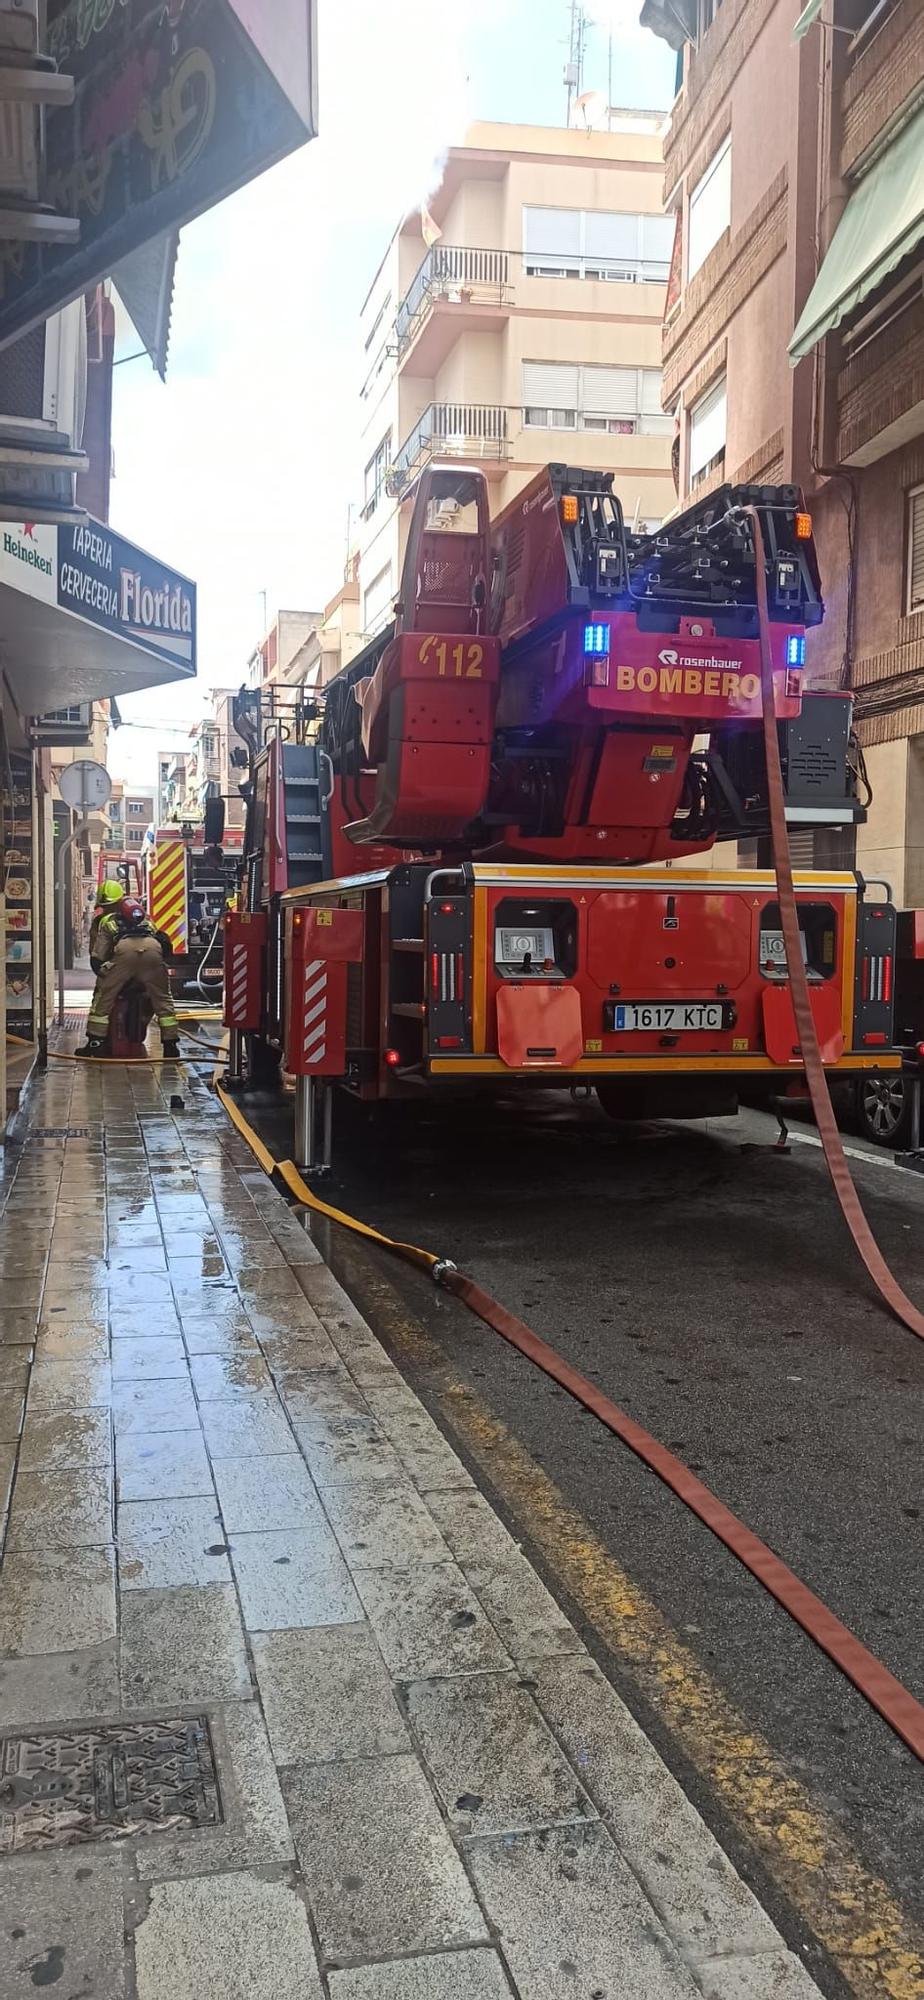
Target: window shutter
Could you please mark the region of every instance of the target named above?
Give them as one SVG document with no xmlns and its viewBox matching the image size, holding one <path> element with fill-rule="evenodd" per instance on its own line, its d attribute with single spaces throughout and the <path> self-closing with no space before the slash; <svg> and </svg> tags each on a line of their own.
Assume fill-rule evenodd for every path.
<svg viewBox="0 0 924 2000">
<path fill-rule="evenodd" d="M 642 235 L 642 256 L 644 261 L 669 265 L 671 259 L 675 229 L 675 216 L 645 215 L 640 218 Z"/>
<path fill-rule="evenodd" d="M 727 388 L 725 375 L 692 410 L 690 418 L 690 453 L 689 476 L 691 480 L 724 448 L 726 440 L 726 410 Z"/>
<path fill-rule="evenodd" d="M 924 609 L 924 488 L 920 488 L 908 496 L 908 613 Z"/>
<path fill-rule="evenodd" d="M 583 414 L 610 417 L 631 417 L 638 414 L 638 368 L 590 365 L 583 368 L 581 409 Z"/>
<path fill-rule="evenodd" d="M 525 406 L 549 409 L 576 409 L 578 405 L 578 367 L 570 364 L 531 362 L 523 362 L 523 398 Z"/>
<path fill-rule="evenodd" d="M 642 387 L 641 408 L 644 415 L 663 415 L 662 400 L 662 375 L 659 369 L 646 368 L 642 370 Z"/>
<path fill-rule="evenodd" d="M 525 252 L 552 258 L 578 258 L 580 254 L 581 219 L 580 212 L 554 208 L 523 207 L 524 247 Z"/>
<path fill-rule="evenodd" d="M 692 278 L 730 223 L 731 202 L 731 142 L 727 139 L 690 195 L 689 215 L 688 278 Z"/>
<path fill-rule="evenodd" d="M 636 215 L 603 211 L 587 211 L 584 216 L 585 238 L 584 250 L 586 259 L 592 263 L 603 261 L 632 266 L 637 260 L 639 253 L 639 219 Z"/>
</svg>

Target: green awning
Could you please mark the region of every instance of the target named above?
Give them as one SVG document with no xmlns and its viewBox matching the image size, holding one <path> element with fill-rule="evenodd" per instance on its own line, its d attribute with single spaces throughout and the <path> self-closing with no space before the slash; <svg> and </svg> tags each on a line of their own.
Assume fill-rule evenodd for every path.
<svg viewBox="0 0 924 2000">
<path fill-rule="evenodd" d="M 872 293 L 924 238 L 924 109 L 911 120 L 853 191 L 789 344 L 789 354 L 794 365 Z"/>
<path fill-rule="evenodd" d="M 808 0 L 808 4 L 804 8 L 794 26 L 792 39 L 796 41 L 800 40 L 819 16 L 823 2 L 823 0 Z"/>
</svg>

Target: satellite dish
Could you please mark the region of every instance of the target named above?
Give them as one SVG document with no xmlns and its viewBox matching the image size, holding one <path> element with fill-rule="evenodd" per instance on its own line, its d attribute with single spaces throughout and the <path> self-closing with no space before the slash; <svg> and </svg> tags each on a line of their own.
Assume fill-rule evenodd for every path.
<svg viewBox="0 0 924 2000">
<path fill-rule="evenodd" d="M 594 89 L 579 96 L 575 102 L 575 111 L 583 122 L 586 129 L 597 129 L 606 124 L 607 116 L 607 105 L 605 96 L 601 91 Z"/>
</svg>

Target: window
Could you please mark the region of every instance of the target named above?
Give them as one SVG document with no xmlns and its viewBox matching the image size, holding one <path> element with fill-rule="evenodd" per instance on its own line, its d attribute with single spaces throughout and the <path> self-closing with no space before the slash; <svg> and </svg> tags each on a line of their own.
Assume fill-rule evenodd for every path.
<svg viewBox="0 0 924 2000">
<path fill-rule="evenodd" d="M 576 211 L 552 208 L 524 207 L 524 269 L 527 276 L 572 277 L 610 281 L 667 283 L 675 225 L 672 217 L 604 211 Z"/>
<path fill-rule="evenodd" d="M 699 484 L 715 470 L 724 465 L 726 437 L 727 407 L 727 378 L 723 375 L 691 409 L 689 424 L 689 468 L 688 483 L 691 489 Z"/>
<path fill-rule="evenodd" d="M 364 636 L 370 637 L 387 622 L 391 614 L 393 591 L 392 565 L 390 560 L 377 574 L 364 591 L 363 602 Z"/>
<path fill-rule="evenodd" d="M 364 350 L 367 354 L 381 325 L 386 312 L 391 302 L 392 293 L 388 291 L 385 296 L 376 315 L 371 328 L 364 342 Z"/>
<path fill-rule="evenodd" d="M 661 370 L 650 368 L 532 362 L 523 363 L 524 424 L 528 427 L 590 431 L 613 435 L 670 434 L 674 420 L 661 412 Z"/>
<path fill-rule="evenodd" d="M 138 818 L 149 815 L 150 809 L 148 802 L 136 799 L 130 799 L 127 803 L 127 813 L 129 817 Z"/>
<path fill-rule="evenodd" d="M 697 0 L 696 17 L 697 43 L 699 43 L 716 17 L 723 0 Z"/>
<path fill-rule="evenodd" d="M 908 614 L 924 610 L 924 486 L 919 486 L 908 493 L 906 504 L 907 509 L 906 610 Z"/>
<path fill-rule="evenodd" d="M 710 251 L 730 224 L 731 168 L 731 139 L 729 135 L 690 194 L 689 209 L 687 279 L 692 278 L 702 265 Z"/>
<path fill-rule="evenodd" d="M 385 474 L 391 462 L 391 429 L 385 435 L 365 468 L 364 483 L 364 498 L 363 519 L 369 518 L 376 508 L 384 486 Z"/>
<path fill-rule="evenodd" d="M 838 14 L 838 24 L 852 32 L 852 39 L 848 46 L 848 54 L 852 54 L 867 44 L 883 25 L 898 4 L 898 0 L 844 0 L 843 19 Z"/>
</svg>

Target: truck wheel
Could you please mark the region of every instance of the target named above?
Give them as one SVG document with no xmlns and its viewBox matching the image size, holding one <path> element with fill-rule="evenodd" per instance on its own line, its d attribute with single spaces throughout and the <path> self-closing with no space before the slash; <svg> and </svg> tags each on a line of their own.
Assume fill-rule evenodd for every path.
<svg viewBox="0 0 924 2000">
<path fill-rule="evenodd" d="M 876 1076 L 869 1073 L 858 1078 L 855 1091 L 855 1111 L 857 1127 L 861 1135 L 872 1143 L 900 1151 L 910 1143 L 911 1111 L 911 1093 L 908 1079 L 899 1071 Z"/>
</svg>

